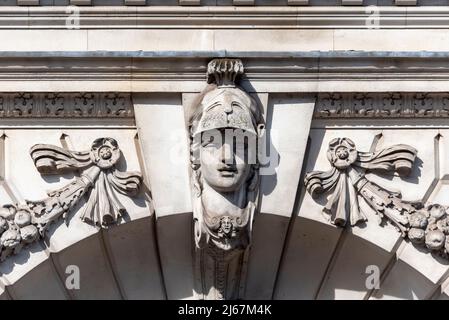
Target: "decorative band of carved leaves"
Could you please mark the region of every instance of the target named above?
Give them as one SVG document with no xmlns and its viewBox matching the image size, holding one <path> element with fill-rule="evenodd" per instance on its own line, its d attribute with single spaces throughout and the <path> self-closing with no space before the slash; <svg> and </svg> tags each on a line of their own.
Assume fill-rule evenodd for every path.
<svg viewBox="0 0 449 320">
<path fill-rule="evenodd" d="M 104 118 L 130 118 L 134 116 L 133 111 L 133 107 L 130 94 L 122 93 L 0 93 L 0 118 L 21 118 L 26 117 L 31 118 L 35 117 L 40 118 Z"/>
<path fill-rule="evenodd" d="M 314 116 L 316 118 L 416 118 L 449 117 L 449 93 L 323 93 L 318 95 Z"/>
</svg>

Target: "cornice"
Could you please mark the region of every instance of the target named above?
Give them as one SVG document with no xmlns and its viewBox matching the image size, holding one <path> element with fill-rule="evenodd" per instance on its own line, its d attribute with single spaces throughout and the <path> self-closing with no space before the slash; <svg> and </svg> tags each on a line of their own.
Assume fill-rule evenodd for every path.
<svg viewBox="0 0 449 320">
<path fill-rule="evenodd" d="M 441 28 L 449 28 L 449 6 L 398 7 L 390 6 L 355 6 L 351 7 L 339 6 L 312 6 L 308 7 L 286 6 L 255 6 L 251 7 L 227 6 L 200 6 L 196 7 L 176 6 L 101 6 L 73 7 L 57 6 L 34 7 L 0 7 L 0 29 L 65 29 L 75 27 L 71 23 L 74 14 L 79 15 L 76 28 L 85 29 L 231 29 L 355 29 L 364 28 L 368 29 Z"/>
<path fill-rule="evenodd" d="M 240 83 L 248 92 L 443 92 L 447 91 L 449 83 L 449 52 L 361 52 L 357 51 L 309 52 L 245 52 L 211 51 L 109 52 L 99 51 L 96 52 L 0 52 L 0 83 L 3 92 L 78 92 L 82 91 L 97 92 L 200 92 L 203 88 L 207 64 L 212 58 L 222 57 L 241 58 L 245 65 L 245 75 Z"/>
</svg>

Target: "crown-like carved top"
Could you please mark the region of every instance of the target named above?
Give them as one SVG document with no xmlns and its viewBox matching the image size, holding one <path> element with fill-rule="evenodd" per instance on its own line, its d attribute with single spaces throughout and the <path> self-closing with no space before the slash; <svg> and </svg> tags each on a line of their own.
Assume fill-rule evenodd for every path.
<svg viewBox="0 0 449 320">
<path fill-rule="evenodd" d="M 244 69 L 242 61 L 239 59 L 229 59 L 226 58 L 222 59 L 215 59 L 209 62 L 207 70 L 207 83 L 215 83 L 219 87 L 235 87 L 236 79 L 244 73 Z"/>
</svg>

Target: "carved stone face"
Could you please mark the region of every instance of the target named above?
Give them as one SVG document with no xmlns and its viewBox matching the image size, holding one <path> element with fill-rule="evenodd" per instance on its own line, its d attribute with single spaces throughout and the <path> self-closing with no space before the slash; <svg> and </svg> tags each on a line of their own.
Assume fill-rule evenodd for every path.
<svg viewBox="0 0 449 320">
<path fill-rule="evenodd" d="M 223 232 L 227 235 L 230 234 L 233 228 L 232 222 L 230 217 L 226 216 L 221 219 L 221 228 Z"/>
<path fill-rule="evenodd" d="M 251 164 L 248 159 L 252 159 L 256 148 L 253 143 L 245 143 L 244 138 L 239 136 L 239 132 L 232 134 L 229 133 L 234 131 L 231 129 L 221 129 L 219 130 L 207 131 L 203 133 L 202 141 L 200 149 L 200 159 L 201 171 L 204 181 L 214 189 L 220 192 L 232 192 L 238 190 L 249 177 L 251 170 Z"/>
</svg>

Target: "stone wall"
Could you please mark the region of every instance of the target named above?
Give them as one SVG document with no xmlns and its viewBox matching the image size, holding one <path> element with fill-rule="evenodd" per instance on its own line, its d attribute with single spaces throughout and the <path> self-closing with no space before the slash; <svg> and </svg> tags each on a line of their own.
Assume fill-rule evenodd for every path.
<svg viewBox="0 0 449 320">
<path fill-rule="evenodd" d="M 445 299 L 449 296 L 446 240 L 446 189 L 448 173 L 446 140 L 449 112 L 447 33 L 447 4 L 443 1 L 219 1 L 61 1 L 7 0 L 0 4 L 0 127 L 0 230 L 5 235 L 5 220 L 11 232 L 1 240 L 0 287 L 1 299 L 53 298 L 58 299 L 196 299 L 201 298 L 286 299 Z M 197 129 L 190 110 L 201 107 L 208 113 L 207 102 L 198 105 L 198 95 L 209 86 L 238 102 L 203 120 L 220 122 L 222 114 L 237 128 L 256 132 L 270 161 L 250 167 L 258 185 L 241 191 L 251 217 L 247 223 L 221 216 L 219 231 L 199 229 L 196 222 L 208 212 L 199 210 L 195 176 L 203 170 L 193 163 L 193 136 Z M 81 282 L 79 290 L 68 289 L 66 280 L 72 265 L 80 268 Z M 207 233 L 222 240 L 201 246 L 198 234 Z M 372 265 L 380 277 L 366 285 Z M 213 290 L 205 293 L 198 283 L 214 283 Z M 358 211 L 366 220 L 352 222 Z M 238 111 L 241 122 L 227 116 Z M 257 118 L 254 104 L 260 108 L 261 118 Z M 223 107 L 228 99 L 215 101 Z M 321 174 L 335 168 L 333 175 Z M 230 234 L 238 228 L 236 239 Z"/>
</svg>

